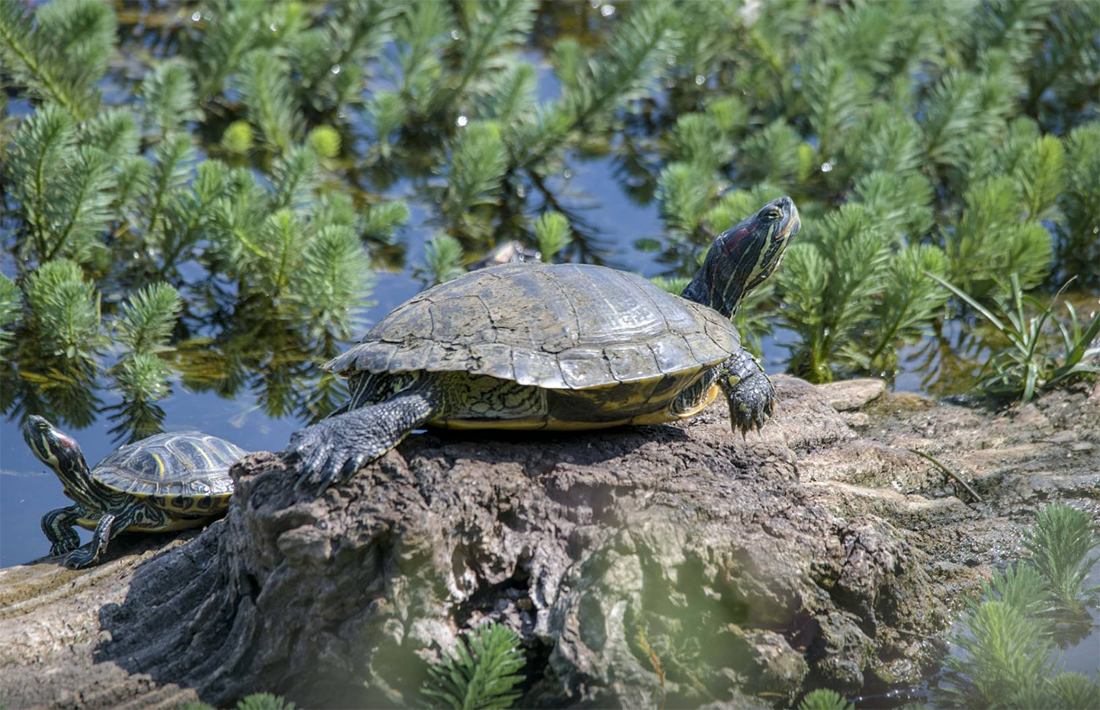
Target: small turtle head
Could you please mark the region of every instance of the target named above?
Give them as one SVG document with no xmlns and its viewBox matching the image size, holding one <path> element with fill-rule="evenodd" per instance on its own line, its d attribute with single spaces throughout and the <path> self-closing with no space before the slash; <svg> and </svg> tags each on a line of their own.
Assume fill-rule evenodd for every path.
<svg viewBox="0 0 1100 710">
<path fill-rule="evenodd" d="M 35 455 L 45 464 L 52 469 L 67 483 L 82 473 L 87 473 L 88 469 L 80 447 L 74 439 L 57 428 L 43 417 L 32 415 L 25 420 L 23 427 L 23 435 L 26 442 Z"/>
<path fill-rule="evenodd" d="M 747 294 L 772 274 L 779 264 L 791 239 L 797 234 L 801 226 L 798 210 L 790 197 L 782 197 L 770 202 L 757 212 L 717 237 L 707 254 L 702 266 L 682 295 L 686 298 L 709 306 L 729 317 L 735 313 Z"/>
</svg>

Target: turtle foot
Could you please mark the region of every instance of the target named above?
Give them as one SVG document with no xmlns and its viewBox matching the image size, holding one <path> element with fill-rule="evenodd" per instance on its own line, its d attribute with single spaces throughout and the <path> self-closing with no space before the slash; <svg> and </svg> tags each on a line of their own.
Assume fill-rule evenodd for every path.
<svg viewBox="0 0 1100 710">
<path fill-rule="evenodd" d="M 62 555 L 73 551 L 80 547 L 79 537 L 75 532 L 70 530 L 71 535 L 66 535 L 63 539 L 53 543 L 50 549 L 50 555 L 55 556 Z"/>
<path fill-rule="evenodd" d="M 89 545 L 82 548 L 77 549 L 69 554 L 64 561 L 64 565 L 70 569 L 82 569 L 91 566 L 96 562 L 96 557 Z"/>
<path fill-rule="evenodd" d="M 293 434 L 286 452 L 298 456 L 300 473 L 296 486 L 300 488 L 307 483 L 319 486 L 316 495 L 321 495 L 334 481 L 345 482 L 351 478 L 360 467 L 377 456 L 371 457 L 370 446 L 364 447 L 360 430 L 345 419 L 352 416 L 354 412 L 322 421 Z"/>
<path fill-rule="evenodd" d="M 732 430 L 745 434 L 751 430 L 761 430 L 765 422 L 773 413 L 776 400 L 776 392 L 769 378 L 762 372 L 757 372 L 737 383 L 731 390 L 728 397 Z"/>
</svg>

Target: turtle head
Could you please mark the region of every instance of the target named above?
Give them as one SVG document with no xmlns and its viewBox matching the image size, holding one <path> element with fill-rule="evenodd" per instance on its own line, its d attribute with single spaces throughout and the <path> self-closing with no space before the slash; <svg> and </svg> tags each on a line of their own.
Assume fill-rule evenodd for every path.
<svg viewBox="0 0 1100 710">
<path fill-rule="evenodd" d="M 26 442 L 35 455 L 61 478 L 67 487 L 74 486 L 81 489 L 85 487 L 81 484 L 88 476 L 88 468 L 81 449 L 74 439 L 60 430 L 43 417 L 32 415 L 27 418 L 23 426 L 23 435 Z"/>
<path fill-rule="evenodd" d="M 728 318 L 733 316 L 748 293 L 771 275 L 779 264 L 791 239 L 797 234 L 801 226 L 798 210 L 790 197 L 782 197 L 770 202 L 757 212 L 717 237 L 695 277 L 681 295 L 685 298 L 714 308 Z"/>
</svg>

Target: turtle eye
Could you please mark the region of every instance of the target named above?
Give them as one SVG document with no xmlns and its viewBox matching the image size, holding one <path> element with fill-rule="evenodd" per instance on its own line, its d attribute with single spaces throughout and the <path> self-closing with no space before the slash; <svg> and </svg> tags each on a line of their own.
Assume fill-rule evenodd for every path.
<svg viewBox="0 0 1100 710">
<path fill-rule="evenodd" d="M 776 208 L 771 208 L 766 212 L 765 217 L 770 221 L 774 221 L 779 219 L 781 215 L 781 211 Z"/>
</svg>

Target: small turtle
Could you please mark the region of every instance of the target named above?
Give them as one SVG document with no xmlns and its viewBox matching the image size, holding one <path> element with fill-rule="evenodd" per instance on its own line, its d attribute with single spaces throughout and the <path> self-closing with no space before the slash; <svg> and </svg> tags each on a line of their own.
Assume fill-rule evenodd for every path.
<svg viewBox="0 0 1100 710">
<path fill-rule="evenodd" d="M 349 380 L 350 400 L 327 418 L 292 435 L 288 451 L 300 457 L 300 482 L 313 481 L 323 491 L 333 479 L 347 480 L 359 467 L 381 456 L 417 427 L 569 430 L 665 422 L 687 418 L 702 410 L 722 391 L 728 401 L 734 429 L 760 428 L 772 410 L 775 391 L 759 364 L 743 347 L 731 319 L 748 293 L 773 273 L 801 222 L 793 200 L 783 196 L 716 238 L 697 274 L 679 298 L 640 277 L 605 267 L 576 264 L 509 264 L 476 271 L 430 289 L 399 306 L 374 326 L 360 343 L 323 367 Z"/>
<path fill-rule="evenodd" d="M 42 518 L 41 527 L 51 543 L 50 555 L 69 554 L 64 563 L 71 568 L 82 568 L 96 563 L 104 553 L 110 541 L 123 531 L 162 532 L 198 526 L 227 511 L 233 490 L 228 468 L 248 452 L 223 439 L 198 432 L 159 434 L 119 448 L 90 470 L 76 441 L 41 416 L 29 416 L 23 427 L 24 439 L 35 455 L 61 478 L 66 496 L 75 501 L 75 505 L 50 511 Z M 81 548 L 74 524 L 95 531 L 91 543 Z"/>
</svg>

